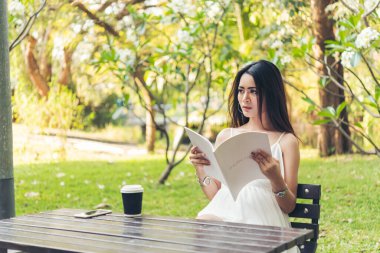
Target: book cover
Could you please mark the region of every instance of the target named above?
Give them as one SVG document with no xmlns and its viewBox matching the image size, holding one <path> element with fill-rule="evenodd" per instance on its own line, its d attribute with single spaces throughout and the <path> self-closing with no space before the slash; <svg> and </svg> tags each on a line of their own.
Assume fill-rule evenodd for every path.
<svg viewBox="0 0 380 253">
<path fill-rule="evenodd" d="M 220 181 L 227 186 L 234 200 L 236 200 L 238 195 L 242 188 L 250 182 L 257 179 L 267 179 L 261 171 L 258 164 L 251 158 L 251 152 L 261 149 L 271 154 L 269 139 L 266 133 L 250 131 L 243 132 L 233 136 L 221 143 L 218 147 L 214 148 L 213 144 L 205 137 L 190 129 L 185 127 L 187 133 L 193 146 L 196 146 L 205 154 L 211 165 L 204 167 L 206 174 Z"/>
</svg>

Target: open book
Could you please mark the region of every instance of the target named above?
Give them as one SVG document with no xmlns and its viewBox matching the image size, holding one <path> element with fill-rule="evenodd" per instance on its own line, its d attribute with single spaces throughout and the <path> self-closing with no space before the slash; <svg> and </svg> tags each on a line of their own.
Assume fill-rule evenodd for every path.
<svg viewBox="0 0 380 253">
<path fill-rule="evenodd" d="M 211 165 L 204 167 L 206 174 L 220 181 L 227 186 L 234 200 L 236 200 L 239 193 L 244 186 L 250 182 L 257 179 L 267 179 L 261 171 L 258 164 L 251 158 L 251 152 L 261 149 L 270 154 L 271 154 L 269 139 L 266 133 L 258 132 L 243 132 L 228 139 L 222 143 L 215 149 L 212 144 L 208 139 L 192 130 L 185 127 L 185 129 L 191 141 L 192 145 L 196 146 L 205 154 Z"/>
</svg>

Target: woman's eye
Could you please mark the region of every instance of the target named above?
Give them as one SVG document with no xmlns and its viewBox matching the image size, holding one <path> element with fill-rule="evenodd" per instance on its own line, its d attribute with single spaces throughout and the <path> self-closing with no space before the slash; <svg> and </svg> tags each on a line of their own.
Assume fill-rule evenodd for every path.
<svg viewBox="0 0 380 253">
<path fill-rule="evenodd" d="M 237 91 L 241 94 L 245 93 L 244 92 L 244 90 L 243 91 L 242 89 Z"/>
<path fill-rule="evenodd" d="M 250 90 L 251 93 L 256 95 L 257 94 L 257 90 Z"/>
</svg>

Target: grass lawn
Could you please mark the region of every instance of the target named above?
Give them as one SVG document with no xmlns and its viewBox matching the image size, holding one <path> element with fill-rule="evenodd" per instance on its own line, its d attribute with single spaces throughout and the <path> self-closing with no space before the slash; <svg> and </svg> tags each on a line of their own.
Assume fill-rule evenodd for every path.
<svg viewBox="0 0 380 253">
<path fill-rule="evenodd" d="M 157 181 L 165 166 L 165 161 L 156 155 L 146 157 L 114 162 L 100 161 L 76 161 L 52 163 L 17 164 L 15 168 L 16 214 L 20 215 L 65 207 L 91 209 L 95 206 L 102 203 L 110 205 L 115 212 L 122 212 L 121 196 L 119 190 L 123 184 L 142 184 L 144 188 L 143 214 L 164 215 L 188 217 L 195 217 L 197 213 L 207 202 L 200 189 L 195 177 L 194 170 L 190 164 L 184 163 L 174 170 L 166 185 L 157 185 Z M 341 156 L 324 159 L 312 157 L 303 159 L 301 163 L 299 182 L 322 184 L 322 212 L 320 221 L 321 227 L 318 252 L 380 252 L 380 171 L 379 158 L 355 156 Z"/>
</svg>

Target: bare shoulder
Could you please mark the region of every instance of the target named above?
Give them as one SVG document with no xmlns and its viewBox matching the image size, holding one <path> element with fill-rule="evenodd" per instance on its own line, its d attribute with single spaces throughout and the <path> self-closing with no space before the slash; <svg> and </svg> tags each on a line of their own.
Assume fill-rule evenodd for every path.
<svg viewBox="0 0 380 253">
<path fill-rule="evenodd" d="M 227 139 L 231 137 L 231 128 L 226 128 L 219 132 L 219 133 L 216 138 L 215 145 L 216 146 L 220 145 L 222 143 L 227 140 Z"/>
<path fill-rule="evenodd" d="M 287 153 L 287 151 L 295 152 L 299 152 L 299 141 L 297 138 L 297 137 L 290 133 L 286 133 L 288 134 L 285 134 L 280 142 L 281 147 L 284 153 Z"/>
</svg>

